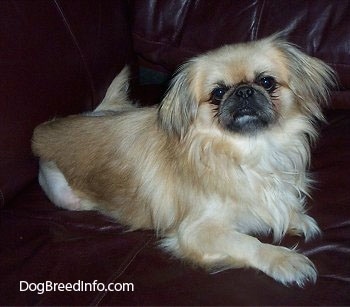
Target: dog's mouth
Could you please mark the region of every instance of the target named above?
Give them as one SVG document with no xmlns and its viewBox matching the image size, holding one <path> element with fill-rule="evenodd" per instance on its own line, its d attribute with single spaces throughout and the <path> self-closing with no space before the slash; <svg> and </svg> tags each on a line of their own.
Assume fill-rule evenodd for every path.
<svg viewBox="0 0 350 307">
<path fill-rule="evenodd" d="M 255 110 L 249 109 L 243 109 L 233 113 L 229 118 L 225 120 L 225 127 L 231 131 L 244 133 L 255 132 L 259 130 L 268 126 L 270 122 L 270 119 L 266 117 L 263 113 Z"/>
<path fill-rule="evenodd" d="M 256 132 L 267 127 L 276 120 L 276 114 L 273 109 L 271 101 L 263 94 L 255 90 L 252 95 L 243 99 L 234 94 L 230 96 L 220 105 L 218 114 L 219 122 L 224 128 L 234 132 L 245 133 L 251 133 Z"/>
<path fill-rule="evenodd" d="M 258 117 L 258 113 L 257 111 L 250 108 L 243 108 L 238 110 L 237 110 L 234 112 L 233 112 L 232 116 L 234 120 L 243 121 L 244 121 L 256 118 Z"/>
</svg>

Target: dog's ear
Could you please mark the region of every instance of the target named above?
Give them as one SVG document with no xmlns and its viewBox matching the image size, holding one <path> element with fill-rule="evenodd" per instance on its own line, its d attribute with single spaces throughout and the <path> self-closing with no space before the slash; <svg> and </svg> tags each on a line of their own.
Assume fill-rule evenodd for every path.
<svg viewBox="0 0 350 307">
<path fill-rule="evenodd" d="M 94 111 L 103 111 L 114 110 L 116 111 L 121 109 L 124 107 L 131 107 L 131 102 L 128 96 L 129 88 L 129 81 L 131 73 L 130 68 L 127 64 L 118 75 L 114 79 L 108 88 L 104 98 Z"/>
<path fill-rule="evenodd" d="M 311 115 L 320 120 L 324 120 L 321 107 L 327 105 L 329 98 L 329 93 L 330 89 L 336 86 L 337 82 L 336 73 L 332 68 L 322 61 L 316 58 L 309 56 L 302 52 L 295 46 L 275 36 L 274 42 L 283 54 L 287 61 L 288 68 L 291 73 L 291 79 L 289 85 L 291 90 L 297 97 L 301 107 L 307 115 Z"/>
<path fill-rule="evenodd" d="M 194 63 L 190 61 L 181 66 L 175 75 L 170 84 L 169 88 L 164 97 L 160 105 L 158 112 L 158 118 L 160 126 L 163 129 L 170 135 L 179 137 L 180 139 L 184 137 L 197 114 L 198 102 L 195 96 L 194 89 L 195 72 L 193 68 Z"/>
</svg>

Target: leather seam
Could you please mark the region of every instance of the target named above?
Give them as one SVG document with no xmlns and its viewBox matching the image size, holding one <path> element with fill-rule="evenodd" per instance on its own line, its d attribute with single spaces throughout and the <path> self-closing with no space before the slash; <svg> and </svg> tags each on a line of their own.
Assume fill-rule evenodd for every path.
<svg viewBox="0 0 350 307">
<path fill-rule="evenodd" d="M 261 5 L 259 16 L 257 20 L 255 33 L 253 34 L 253 38 L 255 41 L 258 37 L 259 29 L 260 29 L 261 21 L 263 14 L 265 6 L 265 0 L 263 0 Z"/>
<path fill-rule="evenodd" d="M 91 72 L 88 66 L 86 58 L 81 47 L 80 46 L 79 42 L 73 30 L 71 25 L 68 20 L 62 8 L 58 2 L 58 0 L 53 0 L 54 3 L 57 11 L 61 17 L 64 25 L 73 43 L 73 44 L 77 50 L 80 58 L 83 64 L 84 69 L 87 75 L 86 79 L 87 79 L 90 88 L 91 96 L 91 103 L 90 107 L 92 108 L 96 99 L 95 88 Z"/>
</svg>

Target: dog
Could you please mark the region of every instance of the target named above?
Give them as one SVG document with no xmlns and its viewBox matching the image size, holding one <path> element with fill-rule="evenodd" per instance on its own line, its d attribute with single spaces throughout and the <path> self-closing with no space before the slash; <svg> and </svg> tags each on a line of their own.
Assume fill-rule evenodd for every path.
<svg viewBox="0 0 350 307">
<path fill-rule="evenodd" d="M 336 73 L 323 62 L 306 54 L 276 34 L 260 40 L 221 47 L 190 59 L 178 69 L 159 107 L 136 108 L 128 97 L 129 70 L 125 68 L 112 82 L 102 103 L 92 112 L 49 121 L 38 126 L 34 132 L 32 142 L 33 153 L 40 158 L 39 182 L 49 199 L 59 207 L 71 210 L 98 210 L 133 230 L 140 229 L 153 229 L 161 239 L 161 247 L 175 256 L 213 271 L 231 268 L 246 267 L 258 269 L 282 284 L 302 286 L 317 279 L 317 270 L 310 260 L 295 249 L 260 242 L 255 236 L 272 234 L 275 244 L 286 234 L 304 236 L 306 241 L 320 234 L 316 221 L 306 213 L 306 203 L 312 181 L 307 171 L 310 159 L 310 146 L 317 138 L 317 122 L 324 120 L 322 109 L 327 103 L 330 89 L 336 84 Z"/>
</svg>

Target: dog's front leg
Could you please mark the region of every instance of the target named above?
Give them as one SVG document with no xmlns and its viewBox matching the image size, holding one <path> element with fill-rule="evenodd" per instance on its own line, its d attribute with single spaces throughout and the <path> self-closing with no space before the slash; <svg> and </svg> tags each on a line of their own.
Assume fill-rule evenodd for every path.
<svg viewBox="0 0 350 307">
<path fill-rule="evenodd" d="M 301 287 L 308 281 L 315 282 L 317 273 L 314 266 L 310 260 L 305 256 L 300 254 L 295 251 L 284 247 L 261 243 L 258 239 L 249 235 L 238 232 L 228 225 L 226 226 L 219 222 L 214 222 L 210 220 L 201 220 L 200 222 L 184 224 L 179 227 L 178 231 L 164 239 L 162 245 L 168 250 L 180 258 L 186 259 L 212 270 L 219 270 L 223 268 L 252 267 L 260 270 L 285 285 L 296 284 Z"/>
</svg>

